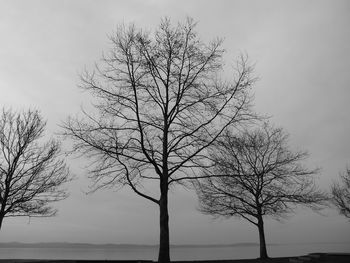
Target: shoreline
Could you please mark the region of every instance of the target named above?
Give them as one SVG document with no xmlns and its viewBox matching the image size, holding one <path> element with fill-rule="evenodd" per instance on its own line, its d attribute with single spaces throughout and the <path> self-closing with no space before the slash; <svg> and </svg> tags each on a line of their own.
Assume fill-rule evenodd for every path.
<svg viewBox="0 0 350 263">
<path fill-rule="evenodd" d="M 288 262 L 301 263 L 307 262 L 310 263 L 322 261 L 320 262 L 325 263 L 345 263 L 350 262 L 350 253 L 312 253 L 307 255 L 303 255 L 294 257 L 278 257 L 266 259 L 243 259 L 221 260 L 193 260 L 175 261 L 171 261 L 171 263 L 290 263 Z M 157 261 L 147 260 L 69 260 L 41 259 L 0 259 L 0 263 L 157 263 Z"/>
</svg>

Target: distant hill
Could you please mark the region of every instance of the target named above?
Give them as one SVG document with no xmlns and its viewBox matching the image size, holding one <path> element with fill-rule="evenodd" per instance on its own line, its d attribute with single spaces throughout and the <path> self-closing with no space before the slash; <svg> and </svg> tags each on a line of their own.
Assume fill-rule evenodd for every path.
<svg viewBox="0 0 350 263">
<path fill-rule="evenodd" d="M 43 243 L 45 242 L 37 243 L 33 243 L 11 242 L 0 242 L 0 248 L 82 248 L 86 249 L 91 248 L 91 249 L 96 248 L 104 248 L 108 249 L 119 248 L 142 248 L 157 247 L 158 245 L 131 244 L 100 244 L 80 243 L 58 242 L 53 242 Z M 254 243 L 244 242 L 246 243 L 224 244 L 206 244 L 202 245 L 198 244 L 176 245 L 171 245 L 171 247 L 205 247 L 230 247 L 245 246 L 243 247 L 250 246 L 258 246 L 258 243 Z"/>
<path fill-rule="evenodd" d="M 9 242 L 0 242 L 0 248 L 58 248 L 95 249 L 104 249 L 133 248 L 137 249 L 148 248 L 155 248 L 159 245 L 152 244 L 148 245 L 142 244 L 115 244 L 111 243 L 103 244 L 79 243 L 61 242 L 51 242 L 43 243 L 45 242 L 35 243 Z M 189 248 L 224 247 L 244 247 L 259 246 L 259 243 L 249 242 L 241 242 L 243 243 L 223 244 L 185 244 L 181 245 L 175 244 L 171 245 L 171 247 L 176 248 Z M 295 244 L 333 244 L 338 243 L 340 244 L 349 242 L 314 242 L 310 243 L 279 243 L 267 244 L 270 246 L 279 246 Z"/>
</svg>

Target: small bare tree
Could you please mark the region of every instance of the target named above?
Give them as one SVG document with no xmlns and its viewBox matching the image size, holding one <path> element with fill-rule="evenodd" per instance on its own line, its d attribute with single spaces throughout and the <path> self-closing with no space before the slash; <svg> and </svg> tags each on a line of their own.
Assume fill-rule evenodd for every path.
<svg viewBox="0 0 350 263">
<path fill-rule="evenodd" d="M 340 175 L 342 184 L 336 183 L 335 182 L 332 186 L 332 200 L 334 204 L 338 209 L 340 213 L 341 214 L 350 219 L 350 169 L 347 169 L 346 172 Z"/>
<path fill-rule="evenodd" d="M 273 128 L 265 123 L 263 128 L 252 131 L 246 131 L 237 136 L 228 131 L 219 139 L 212 150 L 211 157 L 217 165 L 205 171 L 202 177 L 208 177 L 197 181 L 196 186 L 200 204 L 199 210 L 206 214 L 227 217 L 235 216 L 243 218 L 258 227 L 260 244 L 260 258 L 268 258 L 266 246 L 263 217 L 269 216 L 278 219 L 292 212 L 297 204 L 307 205 L 316 208 L 324 200 L 325 195 L 317 189 L 311 176 L 316 173 L 316 170 L 308 170 L 299 163 L 308 156 L 305 152 L 293 152 L 289 150 L 287 143 L 288 136 L 280 128 Z"/>
<path fill-rule="evenodd" d="M 10 110 L 3 110 L 0 117 L 0 228 L 1 228 L 4 217 L 31 216 L 29 217 L 54 216 L 57 211 L 48 205 L 52 202 L 64 199 L 67 195 L 65 191 L 59 188 L 69 180 L 69 175 L 68 170 L 62 160 L 58 159 L 60 149 L 59 144 L 55 141 L 51 140 L 43 144 L 39 144 L 41 138 L 46 124 L 43 120 L 38 111 L 29 110 L 22 113 L 15 113 Z"/>
<path fill-rule="evenodd" d="M 232 81 L 221 81 L 219 74 L 222 69 L 222 56 L 224 52 L 220 47 L 222 40 L 215 40 L 208 44 L 202 43 L 194 29 L 195 25 L 190 18 L 184 23 L 173 27 L 168 19 L 164 19 L 154 34 L 140 30 L 132 25 L 126 28 L 122 25 L 111 39 L 113 48 L 93 73 L 87 73 L 82 76 L 83 88 L 93 94 L 98 100 L 95 106 L 98 112 L 97 116 L 85 112 L 85 118 L 68 120 L 65 124 L 65 134 L 75 140 L 74 151 L 80 150 L 85 156 L 93 158 L 93 167 L 90 174 L 95 183 L 96 189 L 110 187 L 127 185 L 137 194 L 159 206 L 160 216 L 160 242 L 158 262 L 169 262 L 168 191 L 169 187 L 198 177 L 193 170 L 208 165 L 206 150 L 220 135 L 227 126 L 234 124 L 238 125 L 243 121 L 251 118 L 249 90 L 254 80 L 251 75 L 252 69 L 243 57 L 239 60 Z M 145 181 L 154 182 L 157 190 L 151 189 L 147 192 L 140 186 Z"/>
</svg>

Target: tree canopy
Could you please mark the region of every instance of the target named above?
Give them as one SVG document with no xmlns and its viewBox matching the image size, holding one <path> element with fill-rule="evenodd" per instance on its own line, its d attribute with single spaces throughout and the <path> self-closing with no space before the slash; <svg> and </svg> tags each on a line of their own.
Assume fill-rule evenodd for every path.
<svg viewBox="0 0 350 263">
<path fill-rule="evenodd" d="M 307 157 L 307 152 L 292 152 L 287 144 L 288 135 L 280 128 L 274 128 L 266 122 L 262 128 L 244 131 L 239 134 L 235 134 L 228 129 L 212 147 L 211 157 L 215 164 L 212 168 L 204 171 L 205 178 L 196 183 L 200 204 L 200 211 L 206 214 L 228 217 L 235 216 L 243 218 L 257 226 L 259 230 L 261 247 L 260 254 L 261 259 L 267 257 L 263 222 L 263 217 L 269 216 L 278 219 L 293 211 L 297 204 L 307 205 L 313 208 L 319 208 L 325 197 L 324 193 L 317 189 L 312 176 L 318 170 L 309 170 L 302 165 L 302 161 Z"/>
<path fill-rule="evenodd" d="M 337 182 L 333 183 L 332 188 L 332 199 L 334 204 L 337 208 L 341 214 L 350 219 L 350 169 L 347 169 L 346 172 L 341 174 L 340 176 L 341 182 Z"/>
<path fill-rule="evenodd" d="M 255 80 L 246 58 L 242 56 L 238 59 L 230 80 L 223 80 L 221 73 L 223 69 L 223 57 L 222 40 L 216 39 L 209 43 L 204 43 L 195 31 L 195 24 L 191 18 L 173 27 L 169 19 L 163 19 L 155 32 L 149 32 L 139 29 L 134 25 L 119 27 L 116 33 L 111 36 L 112 47 L 93 72 L 86 72 L 82 76 L 82 88 L 92 94 L 96 99 L 95 109 L 97 114 L 84 111 L 84 117 L 78 119 L 70 118 L 65 124 L 65 134 L 75 140 L 73 151 L 80 151 L 83 155 L 91 158 L 93 166 L 90 170 L 90 178 L 94 181 L 96 189 L 127 185 L 137 194 L 160 206 L 160 248 L 159 261 L 169 262 L 168 203 L 168 186 L 199 178 L 195 170 L 209 165 L 206 150 L 229 125 L 239 125 L 244 121 L 255 117 L 250 108 L 251 104 L 250 89 Z M 159 191 L 146 193 L 142 187 L 144 181 L 155 182 Z"/>
<path fill-rule="evenodd" d="M 39 112 L 31 110 L 17 113 L 10 110 L 3 109 L 0 118 L 0 228 L 4 217 L 29 216 L 53 216 L 58 212 L 49 205 L 53 202 L 67 198 L 67 192 L 61 186 L 70 180 L 69 172 L 63 160 L 59 159 L 60 149 L 60 144 L 54 140 L 42 141 L 43 136 L 46 123 L 42 118 Z"/>
</svg>

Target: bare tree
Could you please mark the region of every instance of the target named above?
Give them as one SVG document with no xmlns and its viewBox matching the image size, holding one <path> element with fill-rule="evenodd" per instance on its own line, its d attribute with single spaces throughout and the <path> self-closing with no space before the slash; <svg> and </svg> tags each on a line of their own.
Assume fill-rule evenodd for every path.
<svg viewBox="0 0 350 263">
<path fill-rule="evenodd" d="M 341 181 L 342 184 L 337 183 L 333 183 L 332 188 L 332 199 L 334 204 L 338 209 L 340 213 L 341 214 L 348 218 L 350 218 L 350 170 L 348 169 L 347 168 L 346 172 L 340 175 Z"/>
<path fill-rule="evenodd" d="M 41 138 L 46 124 L 43 120 L 38 111 L 29 110 L 22 113 L 16 113 L 9 110 L 3 110 L 0 119 L 0 224 L 0 228 L 5 217 L 30 216 L 30 217 L 51 216 L 55 215 L 56 210 L 51 207 L 49 203 L 64 199 L 67 195 L 65 191 L 59 188 L 69 180 L 69 175 L 68 170 L 62 160 L 58 159 L 60 148 L 58 142 L 51 140 L 43 144 L 39 144 Z"/>
<path fill-rule="evenodd" d="M 74 152 L 78 150 L 84 155 L 92 158 L 92 166 L 90 176 L 94 181 L 96 189 L 127 185 L 137 194 L 151 201 L 159 206 L 160 216 L 160 233 L 159 262 L 169 262 L 168 191 L 170 186 L 198 177 L 194 172 L 197 168 L 207 165 L 206 150 L 229 125 L 238 125 L 243 121 L 251 118 L 249 90 L 254 80 L 251 75 L 252 70 L 243 56 L 239 60 L 231 81 L 220 80 L 219 74 L 222 69 L 222 58 L 224 51 L 220 48 L 222 41 L 217 39 L 205 45 L 194 30 L 195 25 L 190 18 L 185 23 L 172 26 L 169 20 L 164 18 L 154 33 L 145 32 L 132 25 L 128 27 L 121 26 L 111 38 L 113 46 L 109 54 L 104 57 L 93 73 L 85 73 L 82 77 L 82 87 L 98 99 L 95 107 L 98 113 L 84 112 L 85 117 L 78 119 L 70 119 L 64 124 L 65 134 L 75 140 Z M 155 183 L 157 191 L 144 191 L 141 184 L 146 181 Z"/>
<path fill-rule="evenodd" d="M 273 128 L 265 123 L 262 128 L 251 131 L 245 131 L 236 136 L 231 132 L 227 131 L 217 142 L 212 150 L 211 156 L 216 164 L 213 168 L 206 170 L 203 175 L 204 179 L 197 181 L 196 186 L 200 204 L 199 210 L 210 215 L 227 217 L 236 216 L 246 220 L 258 227 L 260 244 L 260 258 L 268 258 L 266 246 L 263 217 L 269 216 L 278 219 L 292 212 L 297 204 L 301 204 L 317 208 L 326 196 L 317 189 L 311 176 L 316 173 L 316 170 L 309 170 L 303 167 L 300 162 L 308 156 L 305 152 L 293 152 L 288 148 L 287 141 L 288 137 L 280 128 Z"/>
</svg>

